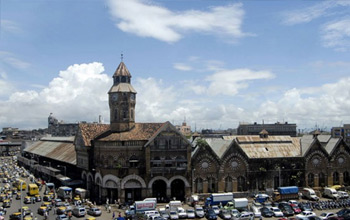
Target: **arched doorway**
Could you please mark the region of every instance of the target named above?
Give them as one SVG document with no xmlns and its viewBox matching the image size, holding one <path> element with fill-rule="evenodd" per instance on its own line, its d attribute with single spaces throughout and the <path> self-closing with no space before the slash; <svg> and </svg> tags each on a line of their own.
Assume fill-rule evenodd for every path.
<svg viewBox="0 0 350 220">
<path fill-rule="evenodd" d="M 338 172 L 334 172 L 333 175 L 333 185 L 339 185 L 340 184 L 339 177 L 339 173 Z"/>
<path fill-rule="evenodd" d="M 134 179 L 131 179 L 127 181 L 124 186 L 125 190 L 125 196 L 126 202 L 128 202 L 130 204 L 135 201 L 143 199 L 142 198 L 142 186 L 140 182 Z"/>
<path fill-rule="evenodd" d="M 114 201 L 118 199 L 118 188 L 116 183 L 112 180 L 108 180 L 105 185 L 106 185 L 107 194 L 106 199 L 106 200 L 108 199 L 110 204 L 114 202 Z M 102 202 L 104 202 L 103 200 Z"/>
<path fill-rule="evenodd" d="M 184 180 L 179 179 L 175 179 L 171 184 L 171 196 L 172 200 L 174 197 L 177 201 L 178 200 L 184 201 L 185 199 L 185 185 L 183 181 Z"/>
<path fill-rule="evenodd" d="M 152 197 L 157 198 L 157 201 L 160 202 L 166 202 L 168 199 L 166 195 L 166 188 L 167 190 L 166 182 L 163 180 L 156 180 L 152 185 Z"/>
<path fill-rule="evenodd" d="M 308 181 L 308 186 L 310 187 L 314 187 L 314 174 L 313 173 L 309 173 L 307 177 Z"/>
</svg>

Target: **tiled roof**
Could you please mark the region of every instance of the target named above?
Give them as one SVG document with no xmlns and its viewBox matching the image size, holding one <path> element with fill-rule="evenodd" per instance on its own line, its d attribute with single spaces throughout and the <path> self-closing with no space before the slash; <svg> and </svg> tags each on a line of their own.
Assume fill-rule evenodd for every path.
<svg viewBox="0 0 350 220">
<path fill-rule="evenodd" d="M 125 64 L 122 62 L 121 62 L 118 67 L 114 74 L 114 76 L 126 76 L 131 77 L 131 75 Z"/>
<path fill-rule="evenodd" d="M 166 123 L 135 123 L 135 127 L 130 130 L 131 131 L 123 132 L 111 132 L 110 130 L 100 135 L 97 139 L 100 141 L 121 141 L 142 140 L 148 140 Z"/>
<path fill-rule="evenodd" d="M 82 137 L 84 141 L 84 145 L 87 146 L 91 146 L 91 140 L 100 134 L 108 130 L 110 126 L 109 124 L 105 124 L 89 123 L 80 123 L 79 126 L 79 128 L 81 132 Z"/>
</svg>

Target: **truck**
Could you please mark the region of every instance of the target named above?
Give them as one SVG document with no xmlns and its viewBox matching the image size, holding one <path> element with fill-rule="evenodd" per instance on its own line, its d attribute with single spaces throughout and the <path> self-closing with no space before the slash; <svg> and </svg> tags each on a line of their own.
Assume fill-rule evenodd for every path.
<svg viewBox="0 0 350 220">
<path fill-rule="evenodd" d="M 136 219 L 136 215 L 138 214 L 142 214 L 146 211 L 155 210 L 157 205 L 156 201 L 152 200 L 153 201 L 135 201 L 135 203 L 129 207 L 129 209 L 125 211 L 125 215 L 127 219 Z"/>
<path fill-rule="evenodd" d="M 328 197 L 328 198 L 336 200 L 340 198 L 339 197 L 337 190 L 336 190 L 333 188 L 326 187 L 325 189 L 324 187 L 323 196 L 324 197 Z"/>
<path fill-rule="evenodd" d="M 231 201 L 233 202 L 227 202 L 227 204 L 223 207 L 226 209 L 233 210 L 231 209 L 236 209 L 240 211 L 247 210 L 248 208 L 248 199 L 246 198 L 235 198 Z"/>
<path fill-rule="evenodd" d="M 90 193 L 86 190 L 82 188 L 76 188 L 75 191 L 75 196 L 79 196 L 80 199 L 84 199 L 88 198 L 88 193 Z"/>
<path fill-rule="evenodd" d="M 221 205 L 224 206 L 229 202 L 232 202 L 234 197 L 233 193 L 213 193 L 209 196 L 211 197 L 206 198 L 205 202 L 205 206 Z"/>
<path fill-rule="evenodd" d="M 319 198 L 316 194 L 314 190 L 310 188 L 303 188 L 302 192 L 301 190 L 302 196 L 304 198 L 310 200 L 318 201 L 319 199 Z"/>
<path fill-rule="evenodd" d="M 297 186 L 287 186 L 285 187 L 278 187 L 278 191 L 274 192 L 273 196 L 273 200 L 276 201 L 288 200 L 299 199 L 299 191 Z"/>
<path fill-rule="evenodd" d="M 72 199 L 72 188 L 64 186 L 60 187 L 59 187 L 57 191 L 57 194 L 58 198 L 59 198 L 63 200 L 68 199 Z"/>
</svg>

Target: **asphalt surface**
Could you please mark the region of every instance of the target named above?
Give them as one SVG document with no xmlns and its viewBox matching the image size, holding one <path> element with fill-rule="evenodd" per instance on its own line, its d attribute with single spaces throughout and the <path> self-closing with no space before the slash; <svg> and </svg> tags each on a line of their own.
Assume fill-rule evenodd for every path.
<svg viewBox="0 0 350 220">
<path fill-rule="evenodd" d="M 101 209 L 102 213 L 103 214 L 95 219 L 99 220 L 109 220 L 113 219 L 113 212 L 116 219 L 120 213 L 123 216 L 125 216 L 124 212 L 126 211 L 122 209 L 118 209 L 116 205 L 112 204 L 111 205 L 111 211 L 106 210 L 105 206 L 96 206 Z M 11 207 L 7 208 L 6 207 L 7 212 L 4 219 L 8 220 L 10 215 L 13 213 L 18 212 L 21 206 L 21 200 L 17 200 L 15 199 L 15 195 L 13 195 L 12 200 Z M 33 219 L 41 220 L 45 218 L 43 217 L 45 216 L 37 214 L 37 209 L 41 206 L 42 202 L 37 202 L 34 204 L 22 204 L 22 206 L 27 206 L 30 208 L 33 213 Z M 334 213 L 340 210 L 341 209 L 336 209 L 338 210 L 315 210 L 316 215 L 318 216 L 323 212 L 334 212 Z M 57 216 L 52 209 L 49 213 L 49 215 L 48 219 L 53 220 L 55 220 Z M 87 215 L 84 217 L 78 218 L 74 216 L 73 215 L 71 219 L 85 219 L 91 216 Z M 44 194 L 45 187 L 43 186 L 40 192 L 39 192 L 42 198 Z M 7 159 L 1 158 L 0 156 L 0 165 L 3 165 Z M 22 192 L 22 198 L 24 199 L 25 196 L 27 196 L 27 190 Z M 25 178 L 21 177 L 21 179 L 25 179 L 28 185 L 30 182 L 29 178 Z M 165 207 L 166 204 L 158 204 L 157 208 L 164 207 Z M 1 187 L 2 187 L 6 184 L 1 181 L 0 186 Z M 270 219 L 272 220 L 277 219 L 279 218 L 275 218 L 271 217 L 273 218 L 267 218 L 265 219 Z M 185 209 L 189 206 L 185 205 L 184 206 Z M 71 205 L 73 209 L 76 206 L 72 205 Z M 10 163 L 8 160 L 7 164 L 9 165 Z M 12 190 L 12 183 L 10 183 L 11 187 Z M 294 217 L 296 216 L 291 216 Z M 206 218 L 201 218 L 204 219 Z"/>
</svg>

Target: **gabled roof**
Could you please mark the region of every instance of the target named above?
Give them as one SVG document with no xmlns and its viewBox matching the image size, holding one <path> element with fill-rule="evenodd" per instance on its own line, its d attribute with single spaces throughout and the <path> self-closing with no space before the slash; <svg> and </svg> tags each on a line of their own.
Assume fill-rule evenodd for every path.
<svg viewBox="0 0 350 220">
<path fill-rule="evenodd" d="M 24 151 L 27 152 L 38 155 L 55 160 L 62 161 L 71 164 L 76 165 L 76 153 L 75 148 L 73 143 L 74 137 L 58 137 L 48 138 L 48 137 L 43 139 L 43 138 L 39 141 L 35 142 L 31 145 L 25 148 Z"/>
<path fill-rule="evenodd" d="M 325 148 L 328 154 L 331 155 L 338 144 L 341 140 L 341 138 L 331 138 L 326 145 Z"/>
<path fill-rule="evenodd" d="M 314 135 L 305 135 L 301 137 L 300 141 L 301 147 L 301 151 L 303 157 L 306 153 L 307 153 L 309 149 L 315 141 L 314 137 L 312 136 Z"/>
<path fill-rule="evenodd" d="M 121 62 L 116 70 L 114 74 L 114 76 L 126 76 L 131 77 L 131 75 L 129 71 L 124 63 L 125 62 Z"/>
<path fill-rule="evenodd" d="M 97 137 L 96 138 L 97 141 L 133 141 L 131 140 L 147 141 L 166 123 L 135 123 L 135 126 L 130 131 L 122 132 L 113 132 L 109 130 L 105 132 Z"/>
<path fill-rule="evenodd" d="M 87 123 L 86 123 L 80 123 L 78 129 L 80 130 L 84 143 L 85 146 L 91 146 L 91 140 L 92 140 L 97 136 L 102 133 L 106 131 L 110 128 L 110 125 L 108 124 Z"/>
<path fill-rule="evenodd" d="M 204 140 L 206 141 L 213 151 L 217 156 L 219 158 L 221 158 L 228 148 L 232 142 L 233 141 L 228 140 L 224 140 L 221 138 L 205 138 Z"/>
</svg>

